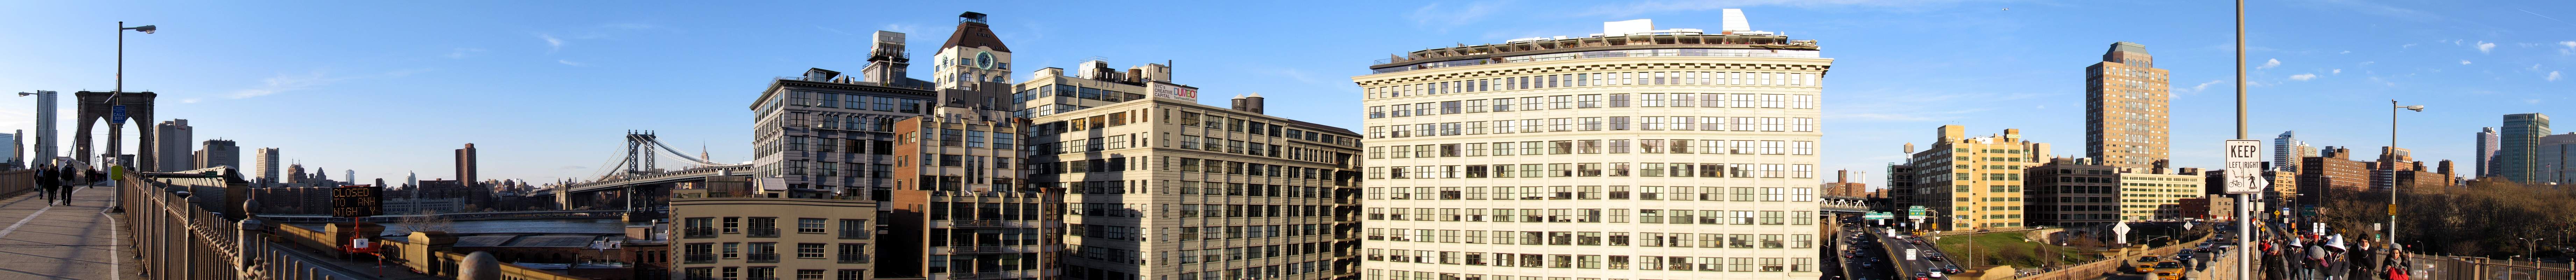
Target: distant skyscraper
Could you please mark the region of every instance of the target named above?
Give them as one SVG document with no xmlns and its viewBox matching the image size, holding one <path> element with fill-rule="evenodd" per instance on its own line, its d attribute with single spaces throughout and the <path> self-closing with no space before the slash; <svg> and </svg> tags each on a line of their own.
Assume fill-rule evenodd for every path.
<svg viewBox="0 0 2576 280">
<path fill-rule="evenodd" d="M 461 149 L 455 149 L 455 173 L 458 177 L 459 182 L 469 187 L 478 181 L 476 151 L 473 143 L 468 143 Z"/>
<path fill-rule="evenodd" d="M 159 123 L 154 127 L 155 131 L 154 142 L 150 144 L 158 157 L 154 163 L 156 172 L 171 172 L 196 169 L 191 154 L 194 149 L 195 142 L 192 137 L 193 128 L 186 119 L 173 119 Z"/>
<path fill-rule="evenodd" d="M 2087 155 L 2115 168 L 2159 173 L 2157 163 L 2168 158 L 2169 136 L 2169 82 L 2167 70 L 2153 67 L 2152 59 L 2142 45 L 2129 42 L 2116 42 L 2106 51 L 2101 62 L 2087 68 Z"/>
<path fill-rule="evenodd" d="M 24 167 L 24 160 L 20 160 L 21 148 L 21 140 L 24 134 L 24 130 L 19 130 L 15 132 L 7 134 L 0 134 L 0 144 L 7 144 L 6 148 L 0 148 L 0 170 L 4 170 L 20 168 Z"/>
<path fill-rule="evenodd" d="M 279 183 L 283 181 L 280 175 L 279 148 L 261 148 L 256 151 L 256 156 L 258 175 L 257 181 L 261 183 Z"/>
<path fill-rule="evenodd" d="M 2500 146 L 2496 155 L 2497 177 L 2516 182 L 2538 182 L 2540 169 L 2536 155 L 2539 145 L 2540 137 L 2550 134 L 2549 119 L 2544 113 L 2526 113 L 2524 114 L 2510 114 L 2503 117 L 2503 128 L 2500 132 L 2499 140 Z"/>
<path fill-rule="evenodd" d="M 21 95 L 36 95 L 36 132 L 33 136 L 34 140 L 33 154 L 28 157 L 30 163 L 48 163 L 55 157 L 59 156 L 57 150 L 58 144 L 57 120 L 58 114 L 56 108 L 58 92 L 52 91 L 44 91 L 40 90 L 33 93 L 21 93 Z"/>
<path fill-rule="evenodd" d="M 202 148 L 197 152 L 194 165 L 198 168 L 206 168 L 218 166 L 228 166 L 237 171 L 247 169 L 241 166 L 241 158 L 239 154 L 239 149 L 234 140 L 210 139 L 202 142 Z"/>
<path fill-rule="evenodd" d="M 354 175 L 354 169 L 344 169 L 344 175 L 343 179 L 349 182 L 354 183 L 358 182 L 358 179 Z"/>
<path fill-rule="evenodd" d="M 2474 172 L 2476 177 L 2482 178 L 2496 176 L 2496 159 L 2501 145 L 2499 132 L 2493 127 L 2483 127 L 2481 132 L 2477 133 L 2474 162 L 2477 166 Z"/>
<path fill-rule="evenodd" d="M 2315 149 L 2303 141 L 2297 140 L 2294 136 L 2294 131 L 2286 131 L 2273 140 L 2274 150 L 2272 170 L 2277 171 L 2296 172 L 2304 157 L 2309 156 Z"/>
<path fill-rule="evenodd" d="M 2534 158 L 2532 167 L 2536 170 L 2537 177 L 2532 182 L 2539 182 L 2556 183 L 2561 185 L 2576 184 L 2576 168 L 2571 168 L 2570 164 L 2576 164 L 2576 133 L 2568 134 L 2545 135 L 2538 140 L 2537 148 L 2533 151 Z"/>
<path fill-rule="evenodd" d="M 419 183 L 416 172 L 408 172 L 405 181 L 407 186 L 418 187 Z"/>
</svg>

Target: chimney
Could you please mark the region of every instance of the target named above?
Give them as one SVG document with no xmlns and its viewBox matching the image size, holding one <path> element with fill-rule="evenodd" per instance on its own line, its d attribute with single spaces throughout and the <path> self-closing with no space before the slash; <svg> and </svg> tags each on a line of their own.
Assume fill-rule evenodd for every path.
<svg viewBox="0 0 2576 280">
<path fill-rule="evenodd" d="M 1264 114 L 1264 101 L 1265 99 L 1257 93 L 1250 93 L 1248 96 L 1244 97 L 1244 103 L 1249 112 L 1257 114 Z"/>
<path fill-rule="evenodd" d="M 1247 111 L 1246 105 L 1247 101 L 1243 95 L 1237 95 L 1231 99 L 1230 109 L 1240 111 Z"/>
<path fill-rule="evenodd" d="M 1843 170 L 1837 170 L 1837 183 L 1848 183 L 1849 170 L 1845 169 Z"/>
</svg>

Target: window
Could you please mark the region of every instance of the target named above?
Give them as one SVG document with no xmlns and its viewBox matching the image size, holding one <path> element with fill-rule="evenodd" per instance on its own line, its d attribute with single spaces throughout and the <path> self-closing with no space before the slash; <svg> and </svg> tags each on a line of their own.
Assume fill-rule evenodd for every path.
<svg viewBox="0 0 2576 280">
<path fill-rule="evenodd" d="M 822 259 L 825 255 L 825 245 L 821 243 L 799 243 L 797 246 L 797 258 L 804 259 Z"/>
<path fill-rule="evenodd" d="M 798 221 L 798 233 L 808 233 L 817 234 L 826 233 L 825 224 L 826 219 L 816 218 L 800 218 Z"/>
</svg>

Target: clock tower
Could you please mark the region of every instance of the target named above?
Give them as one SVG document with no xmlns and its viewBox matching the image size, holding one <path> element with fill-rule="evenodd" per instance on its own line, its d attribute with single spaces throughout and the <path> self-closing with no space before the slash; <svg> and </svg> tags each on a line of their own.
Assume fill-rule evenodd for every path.
<svg viewBox="0 0 2576 280">
<path fill-rule="evenodd" d="M 987 108 L 987 104 L 996 104 L 1003 101 L 995 97 L 1007 97 L 1010 90 L 1011 62 L 1009 50 L 990 29 L 984 13 L 966 12 L 959 15 L 959 22 L 954 32 L 934 55 L 933 71 L 935 87 L 941 94 L 941 100 L 936 101 L 938 105 L 975 108 Z"/>
</svg>

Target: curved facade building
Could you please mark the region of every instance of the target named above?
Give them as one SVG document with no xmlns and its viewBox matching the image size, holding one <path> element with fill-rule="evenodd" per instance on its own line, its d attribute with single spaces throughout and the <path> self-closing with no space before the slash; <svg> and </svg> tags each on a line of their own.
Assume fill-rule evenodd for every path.
<svg viewBox="0 0 2576 280">
<path fill-rule="evenodd" d="M 1815 42 L 1746 29 L 1739 13 L 1729 9 L 1726 29 L 1714 33 L 1693 29 L 1654 30 L 1646 20 L 1605 23 L 1605 33 L 1581 38 L 1528 38 L 1497 44 L 1424 50 L 1376 63 L 1373 74 L 1352 78 L 1364 90 L 1366 168 L 1363 279 L 1559 280 L 1582 279 L 1813 279 L 1819 277 L 1817 181 L 1821 80 L 1833 60 L 1820 57 Z"/>
</svg>

